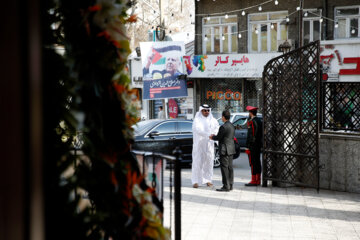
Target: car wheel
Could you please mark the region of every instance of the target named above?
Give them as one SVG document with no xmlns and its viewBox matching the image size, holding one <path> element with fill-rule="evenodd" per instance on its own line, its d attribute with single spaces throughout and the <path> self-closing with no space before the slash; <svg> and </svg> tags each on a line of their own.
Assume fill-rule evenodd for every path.
<svg viewBox="0 0 360 240">
<path fill-rule="evenodd" d="M 218 168 L 220 165 L 220 155 L 218 150 L 216 147 L 215 151 L 214 164 L 214 168 Z"/>
</svg>

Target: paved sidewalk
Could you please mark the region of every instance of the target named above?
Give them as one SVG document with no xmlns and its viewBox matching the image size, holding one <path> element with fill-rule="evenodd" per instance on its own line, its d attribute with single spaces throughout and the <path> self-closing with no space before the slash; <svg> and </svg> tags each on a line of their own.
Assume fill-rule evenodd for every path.
<svg viewBox="0 0 360 240">
<path fill-rule="evenodd" d="M 209 240 L 234 239 L 272 239 L 276 240 L 299 239 L 320 239 L 324 240 L 341 239 L 360 239 L 360 194 L 321 190 L 318 194 L 316 189 L 295 187 L 286 188 L 270 187 L 245 187 L 244 184 L 250 181 L 250 168 L 243 152 L 240 157 L 234 161 L 235 175 L 234 191 L 228 192 L 218 192 L 214 190 L 222 186 L 220 169 L 214 169 L 214 187 L 201 186 L 197 189 L 192 188 L 191 179 L 191 168 L 182 169 L 182 240 L 199 240 L 204 239 Z M 169 177 L 169 170 L 165 171 L 165 205 L 164 222 L 165 226 L 170 227 Z M 174 211 L 172 211 L 172 220 L 174 220 Z M 174 232 L 174 223 L 171 228 Z"/>
</svg>

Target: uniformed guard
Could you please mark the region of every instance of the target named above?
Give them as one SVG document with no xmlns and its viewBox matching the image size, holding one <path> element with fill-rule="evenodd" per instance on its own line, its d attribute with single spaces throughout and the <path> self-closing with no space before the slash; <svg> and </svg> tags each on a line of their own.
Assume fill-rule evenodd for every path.
<svg viewBox="0 0 360 240">
<path fill-rule="evenodd" d="M 244 185 L 247 186 L 256 186 L 260 185 L 261 181 L 261 167 L 260 154 L 262 146 L 262 121 L 256 116 L 258 108 L 251 106 L 247 106 L 246 109 L 249 113 L 249 118 L 247 123 L 248 131 L 247 135 L 246 148 L 245 152 L 248 154 L 252 177 L 250 182 Z"/>
</svg>

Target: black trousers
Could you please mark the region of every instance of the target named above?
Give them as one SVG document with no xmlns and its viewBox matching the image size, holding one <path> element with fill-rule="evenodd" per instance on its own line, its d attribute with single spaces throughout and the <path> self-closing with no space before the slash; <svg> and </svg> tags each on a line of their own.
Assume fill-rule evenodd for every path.
<svg viewBox="0 0 360 240">
<path fill-rule="evenodd" d="M 249 162 L 251 169 L 251 173 L 252 175 L 261 174 L 261 167 L 260 154 L 261 150 L 257 148 L 252 148 L 254 149 L 250 149 L 250 153 Z"/>
<path fill-rule="evenodd" d="M 233 164 L 233 155 L 221 155 L 220 158 L 220 166 L 221 170 L 223 187 L 227 189 L 230 189 L 230 185 L 232 185 L 234 181 Z"/>
</svg>

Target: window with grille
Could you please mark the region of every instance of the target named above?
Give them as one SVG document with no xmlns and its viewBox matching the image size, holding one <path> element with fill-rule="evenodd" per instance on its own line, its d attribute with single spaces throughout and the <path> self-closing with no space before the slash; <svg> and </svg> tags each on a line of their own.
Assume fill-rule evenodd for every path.
<svg viewBox="0 0 360 240">
<path fill-rule="evenodd" d="M 209 16 L 203 18 L 203 50 L 203 54 L 216 53 L 236 53 L 238 48 L 237 45 L 237 15 L 231 16 L 226 16 L 219 17 Z"/>
<path fill-rule="evenodd" d="M 343 7 L 339 7 L 335 8 L 335 21 L 334 26 L 335 30 L 334 32 L 335 36 L 334 37 L 335 39 L 350 38 L 359 38 L 360 36 L 360 31 L 359 33 L 360 25 L 360 4 L 359 6 Z"/>
<path fill-rule="evenodd" d="M 276 52 L 278 49 L 278 45 L 284 40 L 288 40 L 288 30 L 285 19 L 288 13 L 286 12 L 270 12 L 266 13 L 249 14 L 248 20 L 249 24 L 249 30 L 252 31 L 248 34 L 249 40 L 249 47 L 248 45 L 249 52 Z"/>
<path fill-rule="evenodd" d="M 360 82 L 322 82 L 322 98 L 323 114 L 322 126 L 323 130 L 331 130 L 340 131 L 338 130 L 353 131 L 359 133 L 360 131 Z"/>
</svg>

